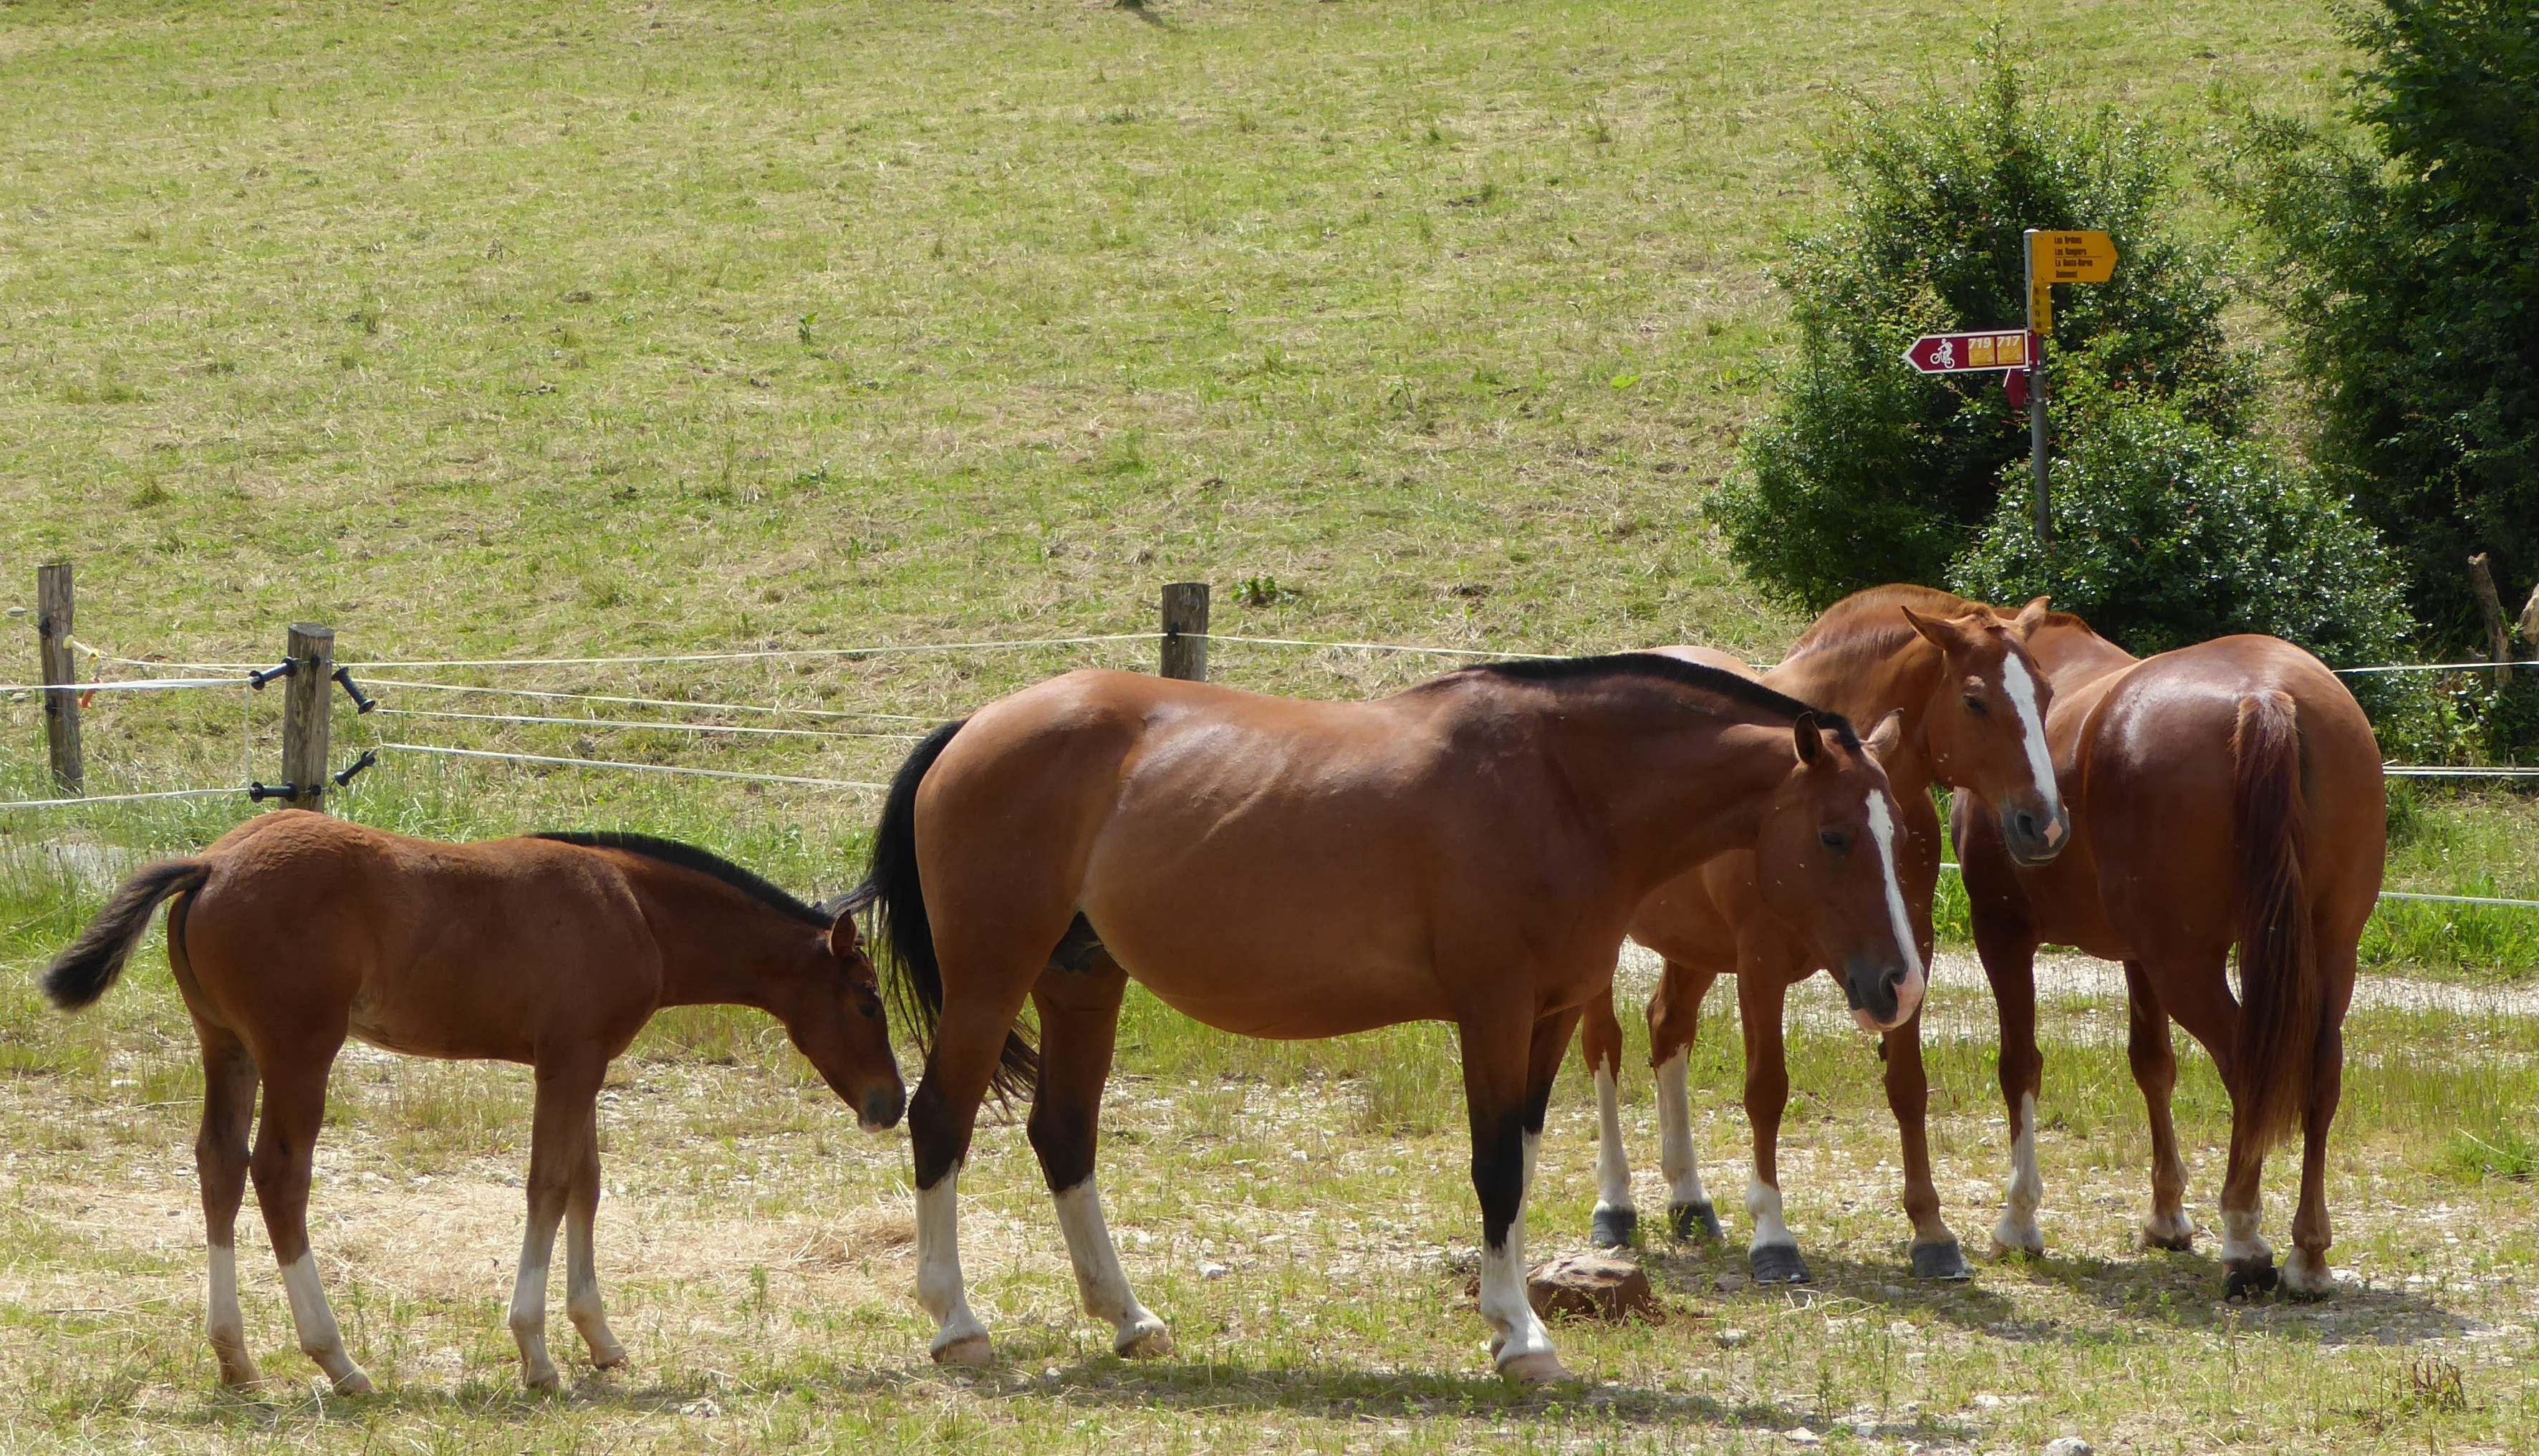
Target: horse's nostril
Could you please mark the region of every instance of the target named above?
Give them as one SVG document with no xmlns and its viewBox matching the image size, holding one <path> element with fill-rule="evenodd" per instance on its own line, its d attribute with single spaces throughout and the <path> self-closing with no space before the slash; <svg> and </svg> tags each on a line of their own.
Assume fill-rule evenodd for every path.
<svg viewBox="0 0 2539 1456">
<path fill-rule="evenodd" d="M 2025 812 L 2019 812 L 2015 818 L 2016 827 L 2023 837 L 2034 838 L 2038 833 L 2036 821 L 2033 815 Z"/>
</svg>

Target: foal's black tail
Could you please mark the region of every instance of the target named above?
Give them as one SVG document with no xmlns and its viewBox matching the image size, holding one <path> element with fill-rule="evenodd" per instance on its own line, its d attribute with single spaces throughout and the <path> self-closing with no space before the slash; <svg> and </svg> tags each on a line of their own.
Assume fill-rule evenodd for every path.
<svg viewBox="0 0 2539 1456">
<path fill-rule="evenodd" d="M 845 901 L 850 909 L 873 906 L 883 963 L 889 974 L 893 1011 L 914 1029 L 922 1049 L 930 1057 L 943 1001 L 941 974 L 922 887 L 916 843 L 915 798 L 926 776 L 965 723 L 957 721 L 934 729 L 911 752 L 892 781 L 876 831 L 867 875 Z M 1016 1030 L 1008 1033 L 991 1085 L 1000 1098 L 1028 1094 L 1037 1082 L 1038 1057 L 1033 1045 Z"/>
<path fill-rule="evenodd" d="M 162 861 L 145 867 L 123 884 L 79 938 L 56 959 L 40 979 L 43 991 L 60 1010 L 77 1010 L 95 1003 L 118 979 L 132 950 L 146 931 L 156 909 L 166 898 L 199 889 L 211 873 L 211 862 L 201 859 Z"/>
</svg>

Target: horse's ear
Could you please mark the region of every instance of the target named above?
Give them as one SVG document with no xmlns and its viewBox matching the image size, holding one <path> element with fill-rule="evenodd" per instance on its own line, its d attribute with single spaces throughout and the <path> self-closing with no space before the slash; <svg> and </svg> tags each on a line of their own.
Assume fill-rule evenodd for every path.
<svg viewBox="0 0 2539 1456">
<path fill-rule="evenodd" d="M 1895 709 L 1885 716 L 1864 742 L 1871 754 L 1883 762 L 1889 756 L 1900 742 L 1903 719 L 1903 710 Z"/>
<path fill-rule="evenodd" d="M 1920 635 L 1944 652 L 1951 650 L 1956 643 L 1950 624 L 1944 620 L 1924 617 L 1908 606 L 1898 606 L 1910 624 Z"/>
<path fill-rule="evenodd" d="M 1823 752 L 1821 736 L 1817 717 L 1812 713 L 1801 713 L 1793 725 L 1794 745 L 1798 761 L 1804 765 L 1812 766 L 1818 763 Z"/>
<path fill-rule="evenodd" d="M 2050 599 L 2049 595 L 2039 595 L 2027 603 L 2017 615 L 2014 624 L 2024 636 L 2030 633 L 2043 624 L 2048 611 Z"/>
<path fill-rule="evenodd" d="M 840 913 L 832 923 L 829 932 L 829 942 L 832 953 L 842 960 L 853 961 L 862 953 L 862 939 L 860 930 L 852 912 Z"/>
</svg>

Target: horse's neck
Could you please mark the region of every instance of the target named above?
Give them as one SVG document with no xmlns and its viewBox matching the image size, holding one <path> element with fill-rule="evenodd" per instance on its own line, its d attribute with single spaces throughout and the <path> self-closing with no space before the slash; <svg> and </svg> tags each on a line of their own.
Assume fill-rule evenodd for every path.
<svg viewBox="0 0 2539 1456">
<path fill-rule="evenodd" d="M 1929 789 L 1933 778 L 1923 734 L 1925 715 L 1935 692 L 1942 661 L 1938 651 L 1917 635 L 1911 635 L 1878 656 L 1863 651 L 1812 650 L 1786 661 L 1764 674 L 1763 681 L 1780 692 L 1843 715 L 1865 736 L 1890 712 L 1902 711 L 1901 748 L 1882 762 L 1897 797 Z"/>
<path fill-rule="evenodd" d="M 2058 617 L 2049 620 L 2028 637 L 2027 649 L 2059 697 L 2138 664 L 2141 660 L 2076 619 Z"/>
<path fill-rule="evenodd" d="M 798 962 L 801 943 L 815 932 L 753 901 L 744 893 L 692 871 L 663 867 L 641 877 L 636 887 L 661 957 L 663 1005 L 740 1005 L 774 1012 L 784 996 L 784 981 Z"/>
<path fill-rule="evenodd" d="M 1678 698 L 1606 713 L 1563 715 L 1565 774 L 1601 806 L 1613 834 L 1620 875 L 1651 889 L 1719 853 L 1752 844 L 1768 797 L 1787 778 L 1795 759 L 1788 726 L 1766 726 L 1691 707 Z"/>
</svg>

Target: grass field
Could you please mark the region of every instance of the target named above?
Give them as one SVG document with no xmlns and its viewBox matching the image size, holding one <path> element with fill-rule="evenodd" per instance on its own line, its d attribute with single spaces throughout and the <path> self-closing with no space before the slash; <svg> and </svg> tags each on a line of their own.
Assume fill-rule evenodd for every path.
<svg viewBox="0 0 2539 1456">
<path fill-rule="evenodd" d="M 1695 639 L 1769 659 L 1798 623 L 1738 579 L 1697 515 L 1791 342 L 1765 268 L 1828 200 L 1815 144 L 1845 100 L 1955 84 L 1991 15 L 1922 0 L 1858 5 L 1214 3 L 920 6 L 0 4 L 0 597 L 57 555 L 81 567 L 81 636 L 115 653 L 172 660 L 270 660 L 291 618 L 333 622 L 347 659 L 603 655 L 1143 632 L 1161 581 L 1210 580 L 1224 633 L 1566 650 Z M 1172 1361 L 1123 1365 L 1082 1319 L 1020 1131 L 987 1131 L 964 1186 L 972 1278 L 1005 1358 L 979 1378 L 925 1363 L 900 1138 L 864 1139 L 763 1020 L 704 1011 L 664 1018 L 611 1084 L 601 1272 L 637 1368 L 541 1401 L 519 1394 L 503 1321 L 527 1134 L 524 1074 L 347 1055 L 312 1208 L 339 1313 L 386 1394 L 354 1404 L 311 1396 L 250 1216 L 249 1336 L 285 1392 L 254 1402 L 213 1393 L 189 1148 L 199 1075 L 157 951 L 97 1014 L 67 1023 L 37 1005 L 30 977 L 97 904 L 99 867 L 211 838 L 245 810 L 222 802 L 0 817 L 0 1449 L 633 1450 L 1777 1450 L 1800 1425 L 1832 1450 L 2027 1450 L 2068 1431 L 2112 1451 L 2530 1449 L 2538 1020 L 2371 1009 L 2357 1016 L 2332 1180 L 2347 1290 L 2328 1306 L 2222 1306 L 2213 1261 L 2131 1250 L 2146 1179 L 2117 1008 L 2077 999 L 2048 1015 L 2046 1260 L 1935 1291 L 1904 1279 L 1891 1135 L 1868 1048 L 1805 994 L 1784 1157 L 1793 1219 L 1823 1281 L 1804 1299 L 1741 1286 L 1741 1251 L 1650 1249 L 1666 1322 L 1559 1334 L 1582 1384 L 1529 1397 L 1491 1381 L 1461 1278 L 1476 1241 L 1449 1034 L 1425 1027 L 1310 1048 L 1240 1045 L 1133 1004 L 1102 1173 L 1132 1277 L 1182 1341 Z M 872 803 L 859 794 L 391 758 L 342 807 L 363 819 L 444 836 L 606 823 L 697 838 L 808 891 L 851 876 Z M 2010 33 L 2075 104 L 2116 103 L 2162 119 L 2190 159 L 2237 100 L 2322 115 L 2345 60 L 2323 10 L 2226 0 L 2187 9 L 2052 3 L 2021 9 Z M 1151 643 L 990 654 L 372 676 L 944 717 L 1062 666 L 1151 664 Z M 271 694 L 101 698 L 87 720 L 93 789 L 148 789 L 277 777 Z M 377 737 L 870 780 L 906 750 L 899 736 L 751 739 L 339 714 L 339 759 Z M 1979 1250 L 2003 1171 L 1987 1006 L 1963 996 L 1934 1004 L 1935 1144 L 1949 1218 Z M 2421 794 L 2395 813 L 2391 883 L 2439 892 L 2539 896 L 2528 815 L 2516 797 Z M 2431 906 L 2384 916 L 2365 949 L 2377 976 L 2526 983 L 2539 939 L 2515 913 Z M 1215 645 L 1219 677 L 1320 695 L 1375 692 L 1434 668 L 1433 659 Z M 1564 1082 L 1533 1222 L 1544 1249 L 1578 1247 L 1592 1191 L 1592 1107 Z M 1723 1012 L 1694 1075 L 1713 1190 L 1740 1186 L 1739 1056 Z M 2208 1225 L 2225 1113 L 2208 1066 L 2191 1058 L 2179 1110 Z M 0 797 L 42 789 L 33 704 L 0 702 Z M 555 713 L 553 705 L 375 686 L 401 713 Z M 1630 1079 L 1636 1153 L 1655 1159 L 1645 1081 Z"/>
</svg>

